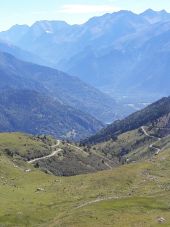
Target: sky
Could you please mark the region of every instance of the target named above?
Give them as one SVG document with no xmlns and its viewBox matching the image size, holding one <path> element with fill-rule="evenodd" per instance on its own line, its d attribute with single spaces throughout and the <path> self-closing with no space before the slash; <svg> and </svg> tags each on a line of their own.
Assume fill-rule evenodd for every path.
<svg viewBox="0 0 170 227">
<path fill-rule="evenodd" d="M 139 13 L 149 8 L 151 8 L 158 11 L 164 9 L 170 13 L 170 0 L 0 0 L 0 31 L 6 30 L 13 25 L 18 24 L 25 24 L 32 25 L 35 21 L 44 20 L 63 20 L 71 24 L 82 24 L 90 18 L 94 16 L 98 16 L 102 15 L 106 13 L 110 13 L 115 12 L 121 10 L 130 10 L 134 12 Z"/>
</svg>

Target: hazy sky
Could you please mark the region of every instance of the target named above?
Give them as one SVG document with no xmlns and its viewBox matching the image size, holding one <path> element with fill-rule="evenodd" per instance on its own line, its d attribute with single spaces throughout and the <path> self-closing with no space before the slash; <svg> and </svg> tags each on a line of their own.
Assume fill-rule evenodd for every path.
<svg viewBox="0 0 170 227">
<path fill-rule="evenodd" d="M 11 26 L 15 24 L 31 24 L 38 20 L 64 20 L 71 24 L 78 23 L 82 23 L 89 19 L 90 17 L 97 16 L 104 14 L 104 13 L 117 11 L 122 9 L 125 10 L 131 10 L 135 12 L 141 12 L 146 9 L 151 8 L 155 10 L 160 10 L 164 9 L 170 12 L 170 0 L 1 0 L 0 7 L 0 30 L 6 30 Z"/>
</svg>

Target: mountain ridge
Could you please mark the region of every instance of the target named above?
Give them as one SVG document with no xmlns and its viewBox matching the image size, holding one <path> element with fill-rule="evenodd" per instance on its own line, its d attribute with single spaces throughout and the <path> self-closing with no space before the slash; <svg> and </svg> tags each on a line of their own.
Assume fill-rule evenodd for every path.
<svg viewBox="0 0 170 227">
<path fill-rule="evenodd" d="M 73 108 L 82 110 L 87 113 L 92 115 L 104 122 L 107 122 L 120 116 L 121 114 L 121 106 L 114 101 L 111 97 L 103 93 L 89 85 L 83 82 L 79 79 L 75 77 L 69 75 L 65 73 L 52 68 L 38 65 L 31 63 L 21 61 L 10 55 L 11 54 L 0 53 L 0 64 L 1 76 L 0 74 L 1 81 L 0 88 L 7 87 L 21 88 L 41 91 L 43 94 L 47 93 L 69 106 L 72 106 Z M 132 111 L 131 108 L 127 109 L 126 107 L 127 111 Z"/>
</svg>

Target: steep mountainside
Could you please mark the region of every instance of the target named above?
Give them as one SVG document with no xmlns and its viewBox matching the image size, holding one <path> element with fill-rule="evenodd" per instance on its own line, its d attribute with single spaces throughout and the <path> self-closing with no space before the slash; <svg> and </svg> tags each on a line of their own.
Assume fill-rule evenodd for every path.
<svg viewBox="0 0 170 227">
<path fill-rule="evenodd" d="M 121 121 L 114 122 L 114 123 L 91 138 L 86 140 L 83 144 L 87 146 L 90 152 L 96 151 L 111 161 L 113 161 L 119 165 L 132 163 L 139 162 L 144 159 L 145 160 L 151 159 L 155 156 L 160 155 L 164 148 L 169 144 L 170 138 L 170 97 L 168 98 L 164 98 L 153 104 L 141 111 L 137 112 Z"/>
<path fill-rule="evenodd" d="M 115 122 L 104 129 L 102 130 L 94 136 L 93 136 L 85 141 L 86 143 L 93 144 L 103 142 L 109 140 L 113 138 L 113 139 L 117 136 L 121 134 L 132 130 L 137 129 L 140 127 L 145 126 L 152 124 L 157 124 L 155 123 L 160 121 L 158 120 L 165 117 L 167 119 L 166 122 L 168 122 L 170 110 L 170 97 L 166 98 L 163 98 L 160 100 L 150 105 L 144 109 L 133 114 L 124 119 L 119 121 L 115 121 Z M 167 123 L 167 128 L 169 124 L 170 123 Z"/>
<path fill-rule="evenodd" d="M 89 115 L 70 107 L 63 104 L 58 101 L 34 91 L 28 90 L 17 90 L 9 89 L 0 92 L 0 132 L 11 132 L 16 131 L 29 133 L 36 134 L 41 134 L 52 135 L 58 138 L 68 139 L 73 140 L 77 140 L 86 136 L 90 134 L 93 134 L 103 127 L 102 123 L 98 121 L 94 118 Z"/>
<path fill-rule="evenodd" d="M 132 111 L 132 108 L 127 108 L 117 104 L 113 99 L 94 88 L 86 84 L 77 78 L 76 77 L 72 77 L 60 71 L 50 68 L 42 66 L 24 62 L 17 59 L 8 54 L 0 53 L 0 76 L 1 82 L 0 87 L 12 87 L 21 89 L 25 89 L 37 90 L 41 92 L 45 95 L 50 95 L 65 104 L 71 106 L 84 112 L 90 114 L 100 120 L 107 123 L 112 121 L 123 116 L 123 111 L 127 116 L 127 113 Z"/>
</svg>

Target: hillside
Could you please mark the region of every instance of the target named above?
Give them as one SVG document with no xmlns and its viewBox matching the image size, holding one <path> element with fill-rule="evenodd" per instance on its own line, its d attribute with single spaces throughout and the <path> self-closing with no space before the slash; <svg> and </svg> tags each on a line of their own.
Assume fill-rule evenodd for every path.
<svg viewBox="0 0 170 227">
<path fill-rule="evenodd" d="M 26 162 L 30 159 L 47 155 L 52 152 L 51 151 L 51 146 L 55 143 L 55 139 L 49 136 L 34 136 L 30 134 L 25 134 L 21 133 L 17 132 L 19 133 L 0 133 L 0 152 L 1 156 L 4 155 L 13 160 L 14 164 L 22 160 Z"/>
<path fill-rule="evenodd" d="M 0 145 L 1 149 L 0 162 L 0 191 L 1 195 L 0 212 L 0 224 L 7 226 L 70 226 L 76 226 L 101 227 L 106 226 L 119 227 L 144 226 L 148 227 L 153 226 L 170 226 L 169 190 L 170 152 L 170 143 L 167 141 L 160 155 L 154 157 L 147 161 L 121 166 L 113 170 L 104 171 L 96 173 L 71 177 L 57 177 L 43 173 L 29 164 L 19 160 L 16 162 L 16 157 L 10 158 L 2 153 L 1 134 L 0 137 Z M 40 147 L 42 142 L 38 142 Z"/>
<path fill-rule="evenodd" d="M 60 71 L 50 68 L 21 61 L 10 55 L 4 53 L 0 53 L 0 77 L 1 81 L 0 88 L 12 87 L 18 89 L 26 89 L 33 90 L 41 92 L 44 96 L 51 96 L 64 104 L 72 107 L 86 113 L 91 115 L 100 120 L 107 123 L 113 121 L 113 119 L 121 118 L 122 117 L 133 110 L 132 108 L 128 107 L 128 108 L 118 104 L 109 96 L 103 93 L 89 85 L 84 83 L 76 77 L 72 77 Z"/>
<path fill-rule="evenodd" d="M 96 135 L 82 142 L 82 145 L 87 146 L 91 152 L 95 151 L 105 157 L 111 161 L 113 161 L 119 165 L 132 163 L 135 162 L 141 162 L 141 160 L 146 160 L 150 159 L 154 156 L 159 155 L 168 142 L 170 133 L 170 101 L 169 96 L 168 98 L 164 98 L 154 103 L 146 108 L 131 115 L 123 120 L 114 122 L 114 123 L 102 130 Z"/>
<path fill-rule="evenodd" d="M 169 119 L 170 107 L 170 97 L 166 97 L 168 98 L 163 98 L 160 100 L 152 104 L 140 111 L 136 112 L 122 120 L 114 122 L 104 129 L 102 130 L 94 136 L 93 136 L 85 141 L 85 143 L 89 144 L 93 144 L 103 142 L 111 139 L 115 139 L 115 137 L 123 133 L 136 129 L 140 128 L 138 127 L 146 126 L 153 123 L 153 124 L 161 118 L 168 116 L 165 118 Z"/>
<path fill-rule="evenodd" d="M 29 133 L 34 134 L 43 134 L 55 136 L 56 138 L 60 138 L 72 140 L 78 140 L 88 135 L 93 134 L 103 127 L 103 124 L 91 116 L 73 108 L 65 105 L 58 101 L 50 97 L 44 95 L 38 92 L 30 90 L 24 90 L 6 89 L 0 91 L 0 132 L 11 132 L 16 131 Z"/>
<path fill-rule="evenodd" d="M 88 148 L 81 147 L 77 144 L 71 143 L 65 141 L 57 140 L 52 137 L 44 135 L 40 135 L 34 136 L 30 134 L 16 133 L 0 133 L 0 154 L 5 156 L 14 162 L 14 165 L 19 165 L 24 162 L 29 163 L 32 167 L 38 168 L 42 171 L 51 174 L 59 176 L 70 176 L 95 172 L 108 169 L 108 166 L 112 167 L 119 163 L 117 163 L 109 160 L 105 157 L 95 152 L 89 152 Z"/>
</svg>

